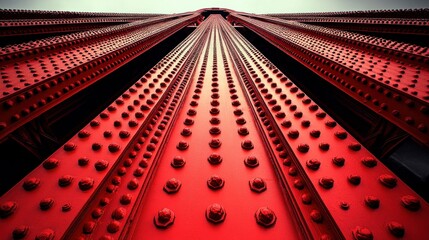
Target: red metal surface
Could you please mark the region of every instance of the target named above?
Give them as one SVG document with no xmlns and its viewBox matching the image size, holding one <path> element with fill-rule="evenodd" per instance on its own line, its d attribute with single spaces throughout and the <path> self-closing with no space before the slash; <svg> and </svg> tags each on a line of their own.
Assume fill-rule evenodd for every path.
<svg viewBox="0 0 429 240">
<path fill-rule="evenodd" d="M 233 13 L 229 16 L 229 20 L 238 22 L 250 28 L 332 84 L 374 111 L 411 134 L 424 144 L 429 145 L 429 133 L 427 126 L 429 120 L 427 86 L 425 81 L 429 76 L 429 72 L 427 67 L 429 49 L 422 47 L 409 45 L 362 35 L 316 26 L 311 26 L 301 23 L 254 15 Z"/>
<path fill-rule="evenodd" d="M 219 15 L 211 15 L 189 36 L 96 117 L 15 186 L 0 198 L 0 235 L 4 239 L 385 239 L 424 239 L 429 225 L 429 205 L 359 143 L 226 21 Z M 239 21 L 284 49 L 288 42 L 288 52 L 305 64 L 316 67 L 329 76 L 340 73 L 336 79 L 370 86 L 361 87 L 373 95 L 387 89 L 401 98 L 385 95 L 389 112 L 395 107 L 415 118 L 413 126 L 427 123 L 424 109 L 427 105 L 426 92 L 422 89 L 428 70 L 421 67 L 415 95 L 377 79 L 335 57 L 352 58 L 341 51 L 359 53 L 365 67 L 376 60 L 385 61 L 390 52 L 367 55 L 366 46 L 382 47 L 376 43 L 352 37 L 346 45 L 348 35 L 330 39 L 334 33 L 292 22 L 269 23 L 271 18 L 232 12 L 228 20 Z M 148 41 L 159 42 L 172 32 L 192 22 L 201 21 L 199 13 L 163 16 L 160 22 L 141 26 L 142 22 L 130 23 L 127 28 L 111 29 L 111 36 L 102 31 L 96 32 L 105 38 L 80 43 L 75 46 L 64 45 L 63 51 L 53 48 L 54 42 L 43 43 L 47 51 L 59 52 L 55 55 L 28 51 L 28 60 L 7 59 L 3 72 L 59 54 L 64 60 L 55 77 L 70 73 L 57 83 L 48 75 L 45 80 L 25 86 L 19 76 L 1 75 L 23 89 L 13 89 L 2 97 L 2 118 L 22 114 L 24 104 L 34 104 L 35 97 L 43 100 L 45 92 L 61 90 L 64 84 L 80 79 L 82 74 L 93 77 L 108 74 L 115 64 L 98 73 L 94 67 L 85 69 L 73 66 L 66 70 L 72 54 L 88 55 L 88 64 L 94 63 L 98 54 L 107 58 L 97 62 L 103 66 L 117 60 L 126 61 L 128 57 L 140 54 L 142 49 L 134 49 L 121 55 L 117 51 L 127 46 L 140 47 Z M 399 48 L 404 54 L 391 61 L 386 74 L 398 74 L 396 68 L 407 66 L 404 79 L 409 80 L 408 74 L 424 64 L 404 56 L 412 56 Z M 40 63 L 40 69 L 32 67 L 16 74 L 38 74 L 37 78 L 50 72 L 36 72 L 45 68 Z M 39 87 L 44 90 L 28 96 L 23 92 Z M 61 94 L 50 100 L 60 102 L 68 96 Z M 344 82 L 344 91 L 349 88 L 355 98 L 350 82 Z M 86 86 L 79 82 L 67 91 Z M 3 124 L 3 131 L 12 131 L 8 124 Z M 360 76 L 359 81 L 351 80 L 350 76 Z"/>
<path fill-rule="evenodd" d="M 0 121 L 0 138 L 4 138 L 7 134 L 59 103 L 105 76 L 182 28 L 198 20 L 198 15 L 180 14 L 139 21 L 125 25 L 95 30 L 31 43 L 8 47 L 2 50 L 3 55 L 1 59 L 5 63 L 1 68 L 0 74 L 2 78 L 0 85 L 2 95 L 0 99 L 1 110 Z M 95 37 L 103 37 L 102 40 Z"/>
</svg>

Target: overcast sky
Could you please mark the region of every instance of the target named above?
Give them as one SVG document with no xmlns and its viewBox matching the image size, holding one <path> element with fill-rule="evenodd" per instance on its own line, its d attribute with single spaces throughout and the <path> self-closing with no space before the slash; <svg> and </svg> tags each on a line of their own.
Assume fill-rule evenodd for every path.
<svg viewBox="0 0 429 240">
<path fill-rule="evenodd" d="M 233 9 L 233 10 L 254 13 L 271 13 L 282 12 L 286 13 L 303 12 L 315 12 L 338 11 L 385 9 L 429 8 L 429 0 L 204 0 L 105 0 L 0 0 L 0 8 L 5 9 L 21 9 L 44 10 L 82 11 L 103 12 L 133 12 L 156 13 L 175 13 L 191 11 L 202 8 L 217 7 Z"/>
</svg>

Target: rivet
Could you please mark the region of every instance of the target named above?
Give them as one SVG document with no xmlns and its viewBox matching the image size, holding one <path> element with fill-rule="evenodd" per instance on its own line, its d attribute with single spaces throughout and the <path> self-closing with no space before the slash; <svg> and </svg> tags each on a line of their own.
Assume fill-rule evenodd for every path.
<svg viewBox="0 0 429 240">
<path fill-rule="evenodd" d="M 373 235 L 371 231 L 368 228 L 364 227 L 357 226 L 352 232 L 352 233 L 354 240 L 373 240 Z"/>
<path fill-rule="evenodd" d="M 132 199 L 132 195 L 130 194 L 125 194 L 120 197 L 120 202 L 122 205 L 126 205 L 130 204 Z"/>
<path fill-rule="evenodd" d="M 258 160 L 255 156 L 251 156 L 247 157 L 244 161 L 244 162 L 247 167 L 254 168 L 258 166 L 259 165 L 259 161 Z"/>
<path fill-rule="evenodd" d="M 277 219 L 276 215 L 275 214 L 272 210 L 267 207 L 260 207 L 255 213 L 255 217 L 258 224 L 264 227 L 269 228 L 267 227 L 272 227 L 275 223 Z"/>
<path fill-rule="evenodd" d="M 397 179 L 393 176 L 389 174 L 383 174 L 379 176 L 379 181 L 385 186 L 389 188 L 394 188 L 397 184 Z"/>
<path fill-rule="evenodd" d="M 56 158 L 50 158 L 46 160 L 43 163 L 43 167 L 48 170 L 56 168 L 58 166 L 59 162 Z"/>
<path fill-rule="evenodd" d="M 106 169 L 108 167 L 109 163 L 108 161 L 104 160 L 101 160 L 97 161 L 94 165 L 95 169 L 98 171 L 102 171 Z"/>
<path fill-rule="evenodd" d="M 181 133 L 182 136 L 190 136 L 192 133 L 191 129 L 187 128 L 184 128 Z"/>
<path fill-rule="evenodd" d="M 40 179 L 33 177 L 31 178 L 29 178 L 24 181 L 23 186 L 24 190 L 29 191 L 31 191 L 38 187 L 40 183 Z"/>
<path fill-rule="evenodd" d="M 101 149 L 102 145 L 98 143 L 93 143 L 92 146 L 92 150 L 97 151 Z"/>
<path fill-rule="evenodd" d="M 212 127 L 209 131 L 210 134 L 213 135 L 219 135 L 221 132 L 220 128 L 216 127 Z"/>
<path fill-rule="evenodd" d="M 219 148 L 221 145 L 222 144 L 220 140 L 218 139 L 213 139 L 209 142 L 209 146 L 212 148 Z"/>
<path fill-rule="evenodd" d="M 138 179 L 134 178 L 128 182 L 127 187 L 130 190 L 134 190 L 138 188 L 139 184 Z"/>
<path fill-rule="evenodd" d="M 237 118 L 236 123 L 240 125 L 244 125 L 246 122 L 246 120 L 244 118 L 240 117 L 241 118 Z"/>
<path fill-rule="evenodd" d="M 212 175 L 207 181 L 208 186 L 209 188 L 214 190 L 221 189 L 224 185 L 225 181 L 220 177 L 216 175 Z"/>
<path fill-rule="evenodd" d="M 43 231 L 36 235 L 35 240 L 53 240 L 55 236 L 55 232 L 51 229 L 47 228 L 49 229 L 44 229 Z"/>
<path fill-rule="evenodd" d="M 301 199 L 304 204 L 308 205 L 312 203 L 312 198 L 310 194 L 304 193 L 303 195 L 302 193 Z"/>
<path fill-rule="evenodd" d="M 86 138 L 90 136 L 90 132 L 89 132 L 85 130 L 81 130 L 78 134 L 78 137 L 81 138 Z"/>
<path fill-rule="evenodd" d="M 361 160 L 362 164 L 363 164 L 367 167 L 369 168 L 373 168 L 373 167 L 377 166 L 377 160 L 372 157 L 365 157 Z"/>
<path fill-rule="evenodd" d="M 308 144 L 299 144 L 297 148 L 298 151 L 302 153 L 306 153 L 308 152 L 310 147 L 309 146 Z"/>
<path fill-rule="evenodd" d="M 373 196 L 366 196 L 364 200 L 365 204 L 366 205 L 371 208 L 374 209 L 375 209 L 379 208 L 380 202 L 380 201 L 377 197 Z"/>
<path fill-rule="evenodd" d="M 63 204 L 61 207 L 61 211 L 64 212 L 69 212 L 71 209 L 71 204 L 69 203 L 65 203 L 67 204 Z"/>
<path fill-rule="evenodd" d="M 387 227 L 390 233 L 396 237 L 403 237 L 405 233 L 405 229 L 403 225 L 401 223 L 394 221 L 392 221 L 387 224 Z"/>
<path fill-rule="evenodd" d="M 220 123 L 220 120 L 218 118 L 214 117 L 210 119 L 210 123 L 214 125 L 216 125 Z"/>
<path fill-rule="evenodd" d="M 77 144 L 71 143 L 66 143 L 63 147 L 64 150 L 68 152 L 73 151 L 75 150 L 77 146 L 75 145 Z"/>
<path fill-rule="evenodd" d="M 181 181 L 175 178 L 172 178 L 168 180 L 164 186 L 163 189 L 165 192 L 170 194 L 172 193 L 176 193 L 180 188 L 182 184 Z"/>
<path fill-rule="evenodd" d="M 299 131 L 297 130 L 290 130 L 287 135 L 288 135 L 289 138 L 295 139 L 299 137 Z"/>
<path fill-rule="evenodd" d="M 213 153 L 208 157 L 208 159 L 209 163 L 215 165 L 220 164 L 222 162 L 222 158 L 219 154 Z"/>
<path fill-rule="evenodd" d="M 78 161 L 78 165 L 81 166 L 85 166 L 89 163 L 89 159 L 87 158 L 79 158 Z"/>
<path fill-rule="evenodd" d="M 14 240 L 15 239 L 22 239 L 26 237 L 28 233 L 29 229 L 29 227 L 25 225 L 21 225 L 17 227 L 13 230 L 12 235 Z"/>
<path fill-rule="evenodd" d="M 216 224 L 220 223 L 224 221 L 226 216 L 226 213 L 224 209 L 220 204 L 215 203 L 209 206 L 208 207 L 206 211 L 206 216 L 207 220 L 211 222 Z"/>
<path fill-rule="evenodd" d="M 343 210 L 347 210 L 351 207 L 350 206 L 347 202 L 342 201 L 341 203 L 340 201 L 340 208 Z"/>
<path fill-rule="evenodd" d="M 124 218 L 126 214 L 126 209 L 122 207 L 119 207 L 115 209 L 112 213 L 112 216 L 111 214 L 112 219 L 116 220 L 120 220 Z"/>
<path fill-rule="evenodd" d="M 313 130 L 309 133 L 311 134 L 309 135 L 315 138 L 319 138 L 321 133 L 319 130 Z"/>
<path fill-rule="evenodd" d="M 261 178 L 256 177 L 258 178 L 253 178 L 253 179 L 249 181 L 249 185 L 251 190 L 255 192 L 260 193 L 266 190 L 267 188 L 265 181 Z"/>
<path fill-rule="evenodd" d="M 334 184 L 334 180 L 331 178 L 327 177 L 323 177 L 319 179 L 319 185 L 326 189 L 330 189 L 332 188 Z"/>
<path fill-rule="evenodd" d="M 340 139 L 342 139 L 342 140 L 347 138 L 347 133 L 345 132 L 335 132 L 335 136 Z"/>
<path fill-rule="evenodd" d="M 59 178 L 58 183 L 58 184 L 60 187 L 64 187 L 68 186 L 72 183 L 73 179 L 74 178 L 70 175 L 63 175 L 63 176 Z"/>
<path fill-rule="evenodd" d="M 412 211 L 416 211 L 420 209 L 421 206 L 419 198 L 416 197 L 411 195 L 406 195 L 402 197 L 401 198 L 401 202 L 402 206 L 403 206 L 407 209 Z"/>
<path fill-rule="evenodd" d="M 238 134 L 242 136 L 245 136 L 249 134 L 249 132 L 247 128 L 245 127 L 240 127 L 238 130 Z"/>
<path fill-rule="evenodd" d="M 321 162 L 319 160 L 315 159 L 311 159 L 307 161 L 306 164 L 307 167 L 312 170 L 318 170 L 321 164 Z"/>
<path fill-rule="evenodd" d="M 352 143 L 348 145 L 348 148 L 354 151 L 359 151 L 361 148 L 361 144 L 357 143 Z"/>
<path fill-rule="evenodd" d="M 141 177 L 144 173 L 144 169 L 140 167 L 139 167 L 135 169 L 133 173 L 134 176 L 137 177 Z"/>
<path fill-rule="evenodd" d="M 79 188 L 83 191 L 86 191 L 92 188 L 94 184 L 94 180 L 91 178 L 87 178 L 89 177 L 85 178 L 84 178 L 80 180 L 78 186 L 79 184 Z"/>
<path fill-rule="evenodd" d="M 3 203 L 0 205 L 0 218 L 6 218 L 13 214 L 16 211 L 17 207 L 17 203 L 12 201 L 8 201 Z"/>
<path fill-rule="evenodd" d="M 50 209 L 54 203 L 54 202 L 53 198 L 46 198 L 42 199 L 39 203 L 39 206 L 42 211 L 45 211 Z"/>
<path fill-rule="evenodd" d="M 320 142 L 319 147 L 322 151 L 328 151 L 330 147 L 331 146 L 327 143 L 321 143 Z"/>
<path fill-rule="evenodd" d="M 110 233 L 115 233 L 119 231 L 120 227 L 120 222 L 115 220 L 113 220 L 113 221 L 109 223 L 107 227 L 107 231 Z"/>
<path fill-rule="evenodd" d="M 181 151 L 188 149 L 189 145 L 187 142 L 182 140 L 181 142 L 180 140 L 176 147 L 178 150 L 183 150 Z"/>
<path fill-rule="evenodd" d="M 313 221 L 317 223 L 322 223 L 323 221 L 323 217 L 321 213 L 319 213 L 321 212 L 317 210 L 313 210 L 310 212 L 310 216 L 312 220 Z"/>
<path fill-rule="evenodd" d="M 294 187 L 298 189 L 299 190 L 300 190 L 304 189 L 305 185 L 302 179 L 297 179 L 295 180 L 294 181 Z"/>
<path fill-rule="evenodd" d="M 163 208 L 162 210 L 158 211 L 157 215 L 154 218 L 154 223 L 156 227 L 161 228 L 166 228 L 173 224 L 175 219 L 175 215 L 173 211 L 167 208 Z"/>
<path fill-rule="evenodd" d="M 194 120 L 187 118 L 186 118 L 184 122 L 185 125 L 189 126 L 194 124 Z"/>
<path fill-rule="evenodd" d="M 350 183 L 354 185 L 359 185 L 361 182 L 361 177 L 359 175 L 355 175 L 351 174 L 353 175 L 349 175 L 347 178 Z"/>
</svg>

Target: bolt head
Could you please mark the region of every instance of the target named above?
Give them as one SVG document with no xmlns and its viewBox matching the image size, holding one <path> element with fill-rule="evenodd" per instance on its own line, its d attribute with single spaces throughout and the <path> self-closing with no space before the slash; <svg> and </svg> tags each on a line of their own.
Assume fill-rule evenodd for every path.
<svg viewBox="0 0 429 240">
<path fill-rule="evenodd" d="M 253 168 L 258 166 L 259 164 L 259 163 L 258 159 L 254 156 L 251 156 L 247 157 L 244 161 L 245 165 L 248 167 L 249 167 Z"/>
<path fill-rule="evenodd" d="M 172 178 L 168 180 L 164 186 L 163 190 L 167 193 L 171 194 L 172 193 L 176 193 L 180 188 L 182 183 L 181 182 L 181 181 L 175 178 Z"/>
<path fill-rule="evenodd" d="M 209 164 L 210 163 L 214 165 L 219 164 L 222 162 L 222 158 L 219 154 L 213 153 L 208 157 Z"/>
<path fill-rule="evenodd" d="M 216 175 L 214 175 L 209 178 L 207 182 L 209 188 L 213 189 L 214 190 L 221 189 L 224 185 L 225 181 L 220 177 Z"/>
<path fill-rule="evenodd" d="M 261 178 L 257 177 L 249 181 L 249 185 L 251 190 L 255 192 L 260 193 L 266 190 L 267 188 L 265 181 Z"/>
<path fill-rule="evenodd" d="M 175 156 L 172 161 L 171 164 L 172 167 L 176 168 L 180 168 L 184 166 L 186 162 L 185 161 L 183 158 L 184 157 L 179 156 Z"/>
<path fill-rule="evenodd" d="M 255 216 L 257 223 L 264 227 L 270 227 L 274 225 L 277 219 L 275 214 L 272 210 L 267 207 L 261 207 L 256 211 Z"/>
<path fill-rule="evenodd" d="M 224 209 L 220 204 L 215 203 L 209 206 L 208 207 L 206 211 L 206 216 L 207 220 L 211 222 L 216 224 L 220 223 L 224 221 L 226 216 L 226 213 Z"/>
<path fill-rule="evenodd" d="M 160 210 L 154 218 L 154 223 L 156 227 L 161 228 L 166 228 L 173 224 L 175 219 L 175 215 L 173 211 L 167 208 L 164 208 Z"/>
</svg>

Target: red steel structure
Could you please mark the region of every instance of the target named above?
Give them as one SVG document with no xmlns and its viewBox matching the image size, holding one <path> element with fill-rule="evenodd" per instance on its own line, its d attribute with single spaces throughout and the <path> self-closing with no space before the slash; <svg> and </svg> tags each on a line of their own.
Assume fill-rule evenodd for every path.
<svg viewBox="0 0 429 240">
<path fill-rule="evenodd" d="M 353 12 L 293 15 L 257 15 L 225 9 L 203 9 L 199 11 L 169 15 L 50 12 L 2 10 L 0 27 L 21 25 L 10 29 L 15 34 L 26 34 L 26 26 L 39 25 L 33 32 L 44 32 L 47 28 L 59 33 L 70 26 L 90 30 L 6 46 L 0 49 L 1 76 L 0 91 L 0 138 L 5 146 L 14 134 L 51 111 L 61 109 L 67 101 L 86 94 L 106 78 L 185 28 L 191 27 L 193 31 L 158 62 L 111 101 L 99 104 L 104 106 L 93 119 L 88 121 L 66 141 L 0 197 L 0 239 L 356 239 L 426 239 L 429 225 L 429 206 L 425 199 L 363 145 L 301 88 L 277 66 L 236 29 L 245 27 L 260 36 L 340 92 L 361 103 L 365 109 L 378 115 L 426 149 L 429 144 L 429 94 L 429 48 L 347 31 L 306 23 L 305 19 L 312 18 L 318 20 L 328 17 L 334 22 L 369 21 L 374 16 L 398 31 L 396 24 L 406 22 L 427 27 L 425 20 L 411 20 L 427 10 L 379 12 Z M 90 24 L 116 24 L 100 28 Z"/>
</svg>

